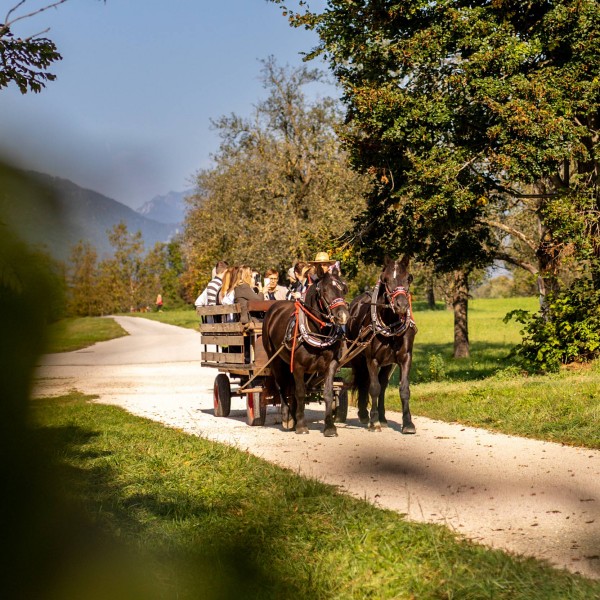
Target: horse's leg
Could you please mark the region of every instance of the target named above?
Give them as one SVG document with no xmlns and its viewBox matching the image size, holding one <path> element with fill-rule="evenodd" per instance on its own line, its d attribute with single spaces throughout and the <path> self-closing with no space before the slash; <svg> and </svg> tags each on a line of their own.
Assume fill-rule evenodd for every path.
<svg viewBox="0 0 600 600">
<path fill-rule="evenodd" d="M 378 378 L 380 386 L 380 390 L 378 398 L 378 414 L 381 427 L 386 427 L 388 426 L 385 414 L 385 395 L 394 365 L 386 365 L 380 369 Z"/>
<path fill-rule="evenodd" d="M 366 361 L 363 356 L 360 356 L 352 362 L 353 380 L 353 387 L 357 390 L 358 396 L 357 403 L 359 420 L 363 424 L 367 424 L 369 420 L 368 404 L 369 398 L 369 374 L 366 365 Z"/>
<path fill-rule="evenodd" d="M 327 437 L 332 437 L 337 436 L 337 431 L 333 417 L 333 385 L 334 377 L 339 365 L 338 361 L 334 359 L 330 363 L 326 375 L 324 383 L 323 396 L 325 403 L 325 418 L 323 434 Z"/>
<path fill-rule="evenodd" d="M 295 402 L 296 408 L 295 412 L 296 422 L 296 434 L 308 434 L 309 431 L 305 421 L 305 404 L 306 388 L 304 378 L 304 370 L 300 367 L 295 366 L 294 371 L 295 393 Z"/>
<path fill-rule="evenodd" d="M 399 356 L 400 376 L 399 390 L 402 403 L 403 422 L 402 427 L 402 434 L 412 434 L 416 433 L 416 429 L 412 421 L 409 405 L 410 393 L 409 380 L 409 376 L 412 360 L 412 352 L 403 348 Z"/>
<path fill-rule="evenodd" d="M 370 431 L 381 431 L 381 426 L 379 421 L 378 404 L 378 400 L 381 389 L 381 386 L 379 382 L 379 372 L 380 368 L 378 362 L 375 358 L 371 360 L 367 361 L 367 365 L 369 374 L 369 394 L 371 401 L 371 405 L 370 418 L 368 427 Z"/>
</svg>

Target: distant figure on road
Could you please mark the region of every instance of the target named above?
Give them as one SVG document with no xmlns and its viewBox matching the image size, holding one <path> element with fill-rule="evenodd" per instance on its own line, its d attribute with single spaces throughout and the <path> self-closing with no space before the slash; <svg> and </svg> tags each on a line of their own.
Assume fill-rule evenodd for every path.
<svg viewBox="0 0 600 600">
<path fill-rule="evenodd" d="M 163 306 L 163 302 L 162 295 L 160 294 L 158 294 L 155 302 L 157 311 L 160 312 L 162 311 Z"/>
</svg>

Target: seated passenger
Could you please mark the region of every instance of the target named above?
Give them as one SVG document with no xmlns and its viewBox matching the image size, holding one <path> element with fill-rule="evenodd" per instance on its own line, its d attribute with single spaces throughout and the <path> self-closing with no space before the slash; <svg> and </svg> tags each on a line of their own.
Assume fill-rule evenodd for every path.
<svg viewBox="0 0 600 600">
<path fill-rule="evenodd" d="M 253 289 L 254 283 L 252 277 L 252 269 L 247 266 L 241 266 L 239 268 L 236 282 L 234 286 L 234 296 L 235 302 L 246 301 L 244 302 L 259 300 L 264 300 L 264 294 L 261 292 L 256 293 Z"/>
<path fill-rule="evenodd" d="M 223 305 L 233 305 L 235 302 L 234 288 L 238 272 L 238 267 L 233 266 L 228 268 L 223 275 L 223 283 L 219 295 L 219 303 Z M 232 323 L 235 319 L 233 314 L 228 314 L 225 320 Z"/>
<path fill-rule="evenodd" d="M 278 284 L 279 276 L 277 270 L 271 268 L 266 271 L 265 276 L 265 283 L 264 294 L 266 300 L 287 300 L 291 299 L 291 294 L 287 288 Z"/>
<path fill-rule="evenodd" d="M 296 278 L 296 284 L 294 289 L 292 292 L 292 299 L 303 299 L 307 288 L 309 284 L 308 277 L 308 273 L 310 269 L 310 264 L 303 262 L 297 262 L 294 267 L 294 271 Z"/>
</svg>

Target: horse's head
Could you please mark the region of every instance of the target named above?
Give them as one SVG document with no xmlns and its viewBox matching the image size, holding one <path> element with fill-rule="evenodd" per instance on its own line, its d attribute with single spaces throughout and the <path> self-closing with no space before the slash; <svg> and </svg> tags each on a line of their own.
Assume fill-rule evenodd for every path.
<svg viewBox="0 0 600 600">
<path fill-rule="evenodd" d="M 386 297 L 395 314 L 402 318 L 410 314 L 410 296 L 409 287 L 413 279 L 408 269 L 410 259 L 406 256 L 399 260 L 393 260 L 386 257 L 384 266 L 380 276 L 380 280 L 383 285 Z"/>
<path fill-rule="evenodd" d="M 344 298 L 348 291 L 347 285 L 341 278 L 337 268 L 333 267 L 320 278 L 316 285 L 316 290 L 321 300 L 319 300 L 322 313 L 327 316 L 332 323 L 343 326 L 348 322 L 350 316 L 347 303 Z"/>
</svg>

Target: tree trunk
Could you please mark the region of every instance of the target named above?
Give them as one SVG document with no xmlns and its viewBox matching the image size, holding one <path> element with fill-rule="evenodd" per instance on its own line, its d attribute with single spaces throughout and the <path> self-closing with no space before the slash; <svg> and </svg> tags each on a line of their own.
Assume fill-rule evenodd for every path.
<svg viewBox="0 0 600 600">
<path fill-rule="evenodd" d="M 456 271 L 454 274 L 453 297 L 454 321 L 454 358 L 468 358 L 470 355 L 468 333 L 468 294 L 469 290 L 468 283 L 468 273 L 464 271 Z"/>
<path fill-rule="evenodd" d="M 556 292 L 560 289 L 557 277 L 560 261 L 559 249 L 553 242 L 550 231 L 546 231 L 543 235 L 536 253 L 538 262 L 539 273 L 538 278 L 538 285 L 540 296 L 540 306 L 541 312 L 545 314 L 547 311 L 547 293 Z"/>
<path fill-rule="evenodd" d="M 436 307 L 435 302 L 434 284 L 433 277 L 432 277 L 427 280 L 426 297 L 427 302 L 429 310 L 435 310 Z"/>
</svg>

